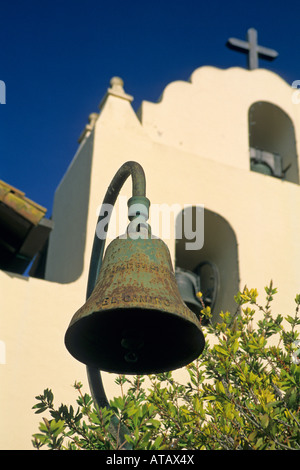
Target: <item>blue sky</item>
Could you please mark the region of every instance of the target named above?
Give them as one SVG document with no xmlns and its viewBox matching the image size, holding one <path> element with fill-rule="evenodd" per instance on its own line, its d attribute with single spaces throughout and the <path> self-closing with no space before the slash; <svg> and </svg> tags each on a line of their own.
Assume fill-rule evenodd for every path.
<svg viewBox="0 0 300 470">
<path fill-rule="evenodd" d="M 246 67 L 246 56 L 228 49 L 225 45 L 229 36 L 244 39 L 248 28 L 257 28 L 259 45 L 276 49 L 280 56 L 273 62 L 260 61 L 260 67 L 269 69 L 280 75 L 289 83 L 300 79 L 300 3 L 295 1 L 241 1 L 161 0 L 141 1 L 63 0 L 7 0 L 0 3 L 0 79 L 6 83 L 6 105 L 0 105 L 0 179 L 24 191 L 27 196 L 48 209 L 47 217 L 51 215 L 54 193 L 77 149 L 77 140 L 91 112 L 98 111 L 98 105 L 107 90 L 111 76 L 121 76 L 125 83 L 125 91 L 134 96 L 133 106 L 137 110 L 143 100 L 157 101 L 166 85 L 174 80 L 188 80 L 194 70 L 205 65 L 227 68 L 234 66 Z"/>
</svg>

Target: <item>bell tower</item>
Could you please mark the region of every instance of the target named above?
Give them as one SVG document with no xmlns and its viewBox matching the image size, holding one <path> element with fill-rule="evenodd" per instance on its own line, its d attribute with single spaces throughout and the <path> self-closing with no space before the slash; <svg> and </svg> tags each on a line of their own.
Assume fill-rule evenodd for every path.
<svg viewBox="0 0 300 470">
<path fill-rule="evenodd" d="M 87 124 L 80 135 L 78 149 L 55 194 L 49 241 L 28 278 L 0 269 L 0 285 L 2 308 L 0 344 L 1 402 L 2 431 L 0 443 L 1 448 L 31 448 L 31 434 L 37 423 L 31 409 L 33 397 L 44 387 L 52 387 L 62 402 L 73 402 L 73 392 L 70 386 L 77 379 L 84 381 L 87 373 L 83 364 L 71 357 L 64 344 L 64 335 L 72 317 L 85 300 L 90 261 L 99 207 L 114 174 L 127 161 L 137 161 L 144 169 L 147 182 L 147 196 L 150 200 L 149 221 L 153 234 L 166 243 L 183 301 L 199 312 L 199 291 L 203 300 L 212 307 L 213 320 L 217 321 L 221 310 L 236 311 L 235 294 L 247 284 L 264 296 L 264 287 L 272 280 L 278 291 L 273 304 L 278 314 L 293 311 L 295 295 L 299 292 L 300 266 L 300 190 L 299 177 L 300 105 L 295 97 L 295 88 L 273 72 L 258 67 L 258 60 L 275 59 L 277 53 L 258 44 L 257 36 L 252 30 L 245 41 L 230 39 L 230 46 L 249 55 L 249 68 L 232 67 L 225 70 L 209 66 L 200 67 L 193 72 L 189 80 L 170 83 L 164 90 L 158 103 L 143 101 L 137 113 L 132 106 L 133 97 L 127 93 L 127 85 L 119 78 L 113 77 L 96 113 L 91 110 Z M 124 232 L 128 223 L 127 201 L 131 196 L 131 183 L 125 182 L 111 217 L 110 228 L 115 234 L 107 233 L 107 243 Z M 103 373 L 104 387 L 110 397 L 120 393 L 113 374 Z M 171 340 L 165 326 L 159 334 L 172 357 Z M 121 286 L 111 269 L 107 286 L 116 290 Z M 165 286 L 155 277 L 158 290 Z M 149 285 L 153 285 L 152 271 L 149 275 Z M 136 358 L 129 349 L 129 361 Z M 125 344 L 130 344 L 131 337 L 125 336 Z M 144 293 L 140 292 L 137 301 L 142 301 Z M 148 314 L 149 329 L 154 327 Z M 166 350 L 162 345 L 160 356 Z"/>
<path fill-rule="evenodd" d="M 246 284 L 264 292 L 264 287 L 272 279 L 281 293 L 281 299 L 276 299 L 279 309 L 293 308 L 293 299 L 299 288 L 300 267 L 300 246 L 297 234 L 300 228 L 299 220 L 296 215 L 300 200 L 299 173 L 299 139 L 300 107 L 292 100 L 293 88 L 279 76 L 268 70 L 258 68 L 258 59 L 273 60 L 279 55 L 276 51 L 258 45 L 256 30 L 250 29 L 247 35 L 247 42 L 232 38 L 227 43 L 228 47 L 248 54 L 248 70 L 236 67 L 225 70 L 209 67 L 201 67 L 194 72 L 188 82 L 178 81 L 167 86 L 159 103 L 143 103 L 139 113 L 143 127 L 151 139 L 172 152 L 168 169 L 176 183 L 177 194 L 184 200 L 195 206 L 199 203 L 204 205 L 204 243 L 202 249 L 191 251 L 184 249 L 184 240 L 176 240 L 174 259 L 177 268 L 193 273 L 200 286 L 209 293 L 215 292 L 213 318 L 217 319 L 220 308 L 235 312 L 234 292 Z M 207 267 L 207 274 L 198 272 L 204 262 Z M 216 269 L 208 269 L 210 264 Z M 192 300 L 189 293 L 186 299 Z"/>
<path fill-rule="evenodd" d="M 279 53 L 271 49 L 258 45 L 257 31 L 249 29 L 246 42 L 232 38 L 226 44 L 232 49 L 246 53 L 248 57 L 248 69 L 233 67 L 226 70 L 205 66 L 195 70 L 188 81 L 177 81 L 167 85 L 158 103 L 143 102 L 136 115 L 132 107 L 133 97 L 125 92 L 123 80 L 115 76 L 100 105 L 100 112 L 91 114 L 89 123 L 79 139 L 80 146 L 69 169 L 57 191 L 54 207 L 54 225 L 57 217 L 56 228 L 50 238 L 45 278 L 58 282 L 73 282 L 86 275 L 85 257 L 89 254 L 89 240 L 94 232 L 97 208 L 111 174 L 127 160 L 135 160 L 143 166 L 147 175 L 151 200 L 150 215 L 158 207 L 175 208 L 168 235 L 161 233 L 162 224 L 152 228 L 168 244 L 179 284 L 190 292 L 185 300 L 199 312 L 203 307 L 196 294 L 201 291 L 206 304 L 211 306 L 216 320 L 221 309 L 236 310 L 234 294 L 246 284 L 262 289 L 272 279 L 286 299 L 292 299 L 297 290 L 300 273 L 299 220 L 295 215 L 299 202 L 299 140 L 300 108 L 292 100 L 293 88 L 279 76 L 269 70 L 258 68 L 258 60 L 274 60 Z M 190 207 L 196 236 L 202 230 L 204 239 L 202 246 L 191 248 L 190 240 L 176 234 L 176 223 L 181 222 L 186 206 Z M 203 224 L 200 228 L 194 215 L 204 206 Z M 162 209 L 160 217 L 166 223 L 166 213 Z M 116 208 L 117 220 L 123 212 Z M 285 283 L 287 271 L 290 283 Z M 71 240 L 68 230 L 72 232 Z"/>
</svg>

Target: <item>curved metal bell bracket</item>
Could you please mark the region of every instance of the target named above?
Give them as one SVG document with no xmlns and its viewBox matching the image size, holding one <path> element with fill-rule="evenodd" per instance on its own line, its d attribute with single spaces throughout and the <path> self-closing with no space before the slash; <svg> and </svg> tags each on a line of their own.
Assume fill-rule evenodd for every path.
<svg viewBox="0 0 300 470">
<path fill-rule="evenodd" d="M 136 224 L 138 219 L 139 234 L 138 241 L 127 240 L 121 236 L 114 240 L 107 249 L 104 261 L 103 256 L 110 214 L 101 211 L 96 226 L 105 219 L 104 236 L 100 237 L 95 232 L 90 264 L 86 296 L 86 304 L 74 315 L 65 336 L 65 343 L 72 355 L 86 364 L 89 384 L 94 401 L 101 407 L 109 405 L 102 382 L 100 369 L 118 373 L 146 374 L 170 370 L 186 365 L 200 355 L 204 348 L 205 342 L 199 321 L 191 310 L 186 307 L 180 295 L 171 263 L 169 252 L 165 244 L 155 237 L 149 237 L 149 227 L 146 223 L 150 202 L 146 197 L 146 181 L 143 169 L 138 163 L 130 161 L 122 165 L 114 177 L 104 197 L 103 206 L 109 204 L 113 207 L 124 183 L 128 177 L 132 176 L 132 196 L 128 202 L 130 223 L 128 229 L 136 230 Z M 126 278 L 121 276 L 119 272 L 130 263 L 135 255 L 135 268 L 128 271 Z M 106 297 L 117 299 L 117 307 L 105 304 Z M 142 336 L 134 334 L 137 324 L 142 324 Z M 117 346 L 110 346 L 105 327 L 111 331 L 111 342 Z M 122 353 L 123 364 L 120 372 L 116 365 Z M 160 276 L 159 266 L 166 273 L 165 277 Z M 105 357 L 108 364 L 106 369 L 102 367 Z M 145 296 L 147 297 L 146 304 L 141 306 Z M 145 258 L 146 270 L 142 265 Z M 124 264 L 121 268 L 119 257 Z M 126 320 L 122 319 L 126 314 Z"/>
</svg>

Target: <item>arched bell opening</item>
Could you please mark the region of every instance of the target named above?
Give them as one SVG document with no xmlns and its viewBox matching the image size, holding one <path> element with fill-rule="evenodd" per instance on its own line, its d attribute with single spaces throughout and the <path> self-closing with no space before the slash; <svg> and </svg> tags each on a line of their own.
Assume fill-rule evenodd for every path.
<svg viewBox="0 0 300 470">
<path fill-rule="evenodd" d="M 237 241 L 234 231 L 226 219 L 214 212 L 203 208 L 203 227 L 199 226 L 199 207 L 192 206 L 179 213 L 176 220 L 176 234 L 180 235 L 181 228 L 184 224 L 185 218 L 193 224 L 193 231 L 200 237 L 200 231 L 203 230 L 203 245 L 199 247 L 199 243 L 191 244 L 192 240 L 186 237 L 183 229 L 182 236 L 176 236 L 175 259 L 175 273 L 181 296 L 188 307 L 201 317 L 202 304 L 196 292 L 201 292 L 204 304 L 210 306 L 212 310 L 212 321 L 218 321 L 220 311 L 229 311 L 234 314 L 237 307 L 234 298 L 239 289 L 239 270 Z"/>
<path fill-rule="evenodd" d="M 254 171 L 294 183 L 299 184 L 299 173 L 295 134 L 293 123 L 289 116 L 280 107 L 268 102 L 260 101 L 252 104 L 249 110 L 249 136 L 250 158 L 250 169 Z"/>
</svg>

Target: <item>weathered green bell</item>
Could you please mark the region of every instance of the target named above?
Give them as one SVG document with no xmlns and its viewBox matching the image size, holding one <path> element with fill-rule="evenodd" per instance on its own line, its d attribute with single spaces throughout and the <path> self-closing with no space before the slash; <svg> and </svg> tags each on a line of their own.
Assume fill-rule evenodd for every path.
<svg viewBox="0 0 300 470">
<path fill-rule="evenodd" d="M 264 163 L 262 162 L 252 162 L 251 160 L 251 171 L 252 171 L 267 175 L 272 176 L 272 171 L 270 167 Z"/>
<path fill-rule="evenodd" d="M 121 374 L 147 374 L 163 372 L 179 368 L 193 361 L 202 353 L 205 343 L 199 320 L 193 312 L 188 309 L 181 298 L 173 269 L 169 251 L 165 243 L 157 238 L 141 238 L 135 239 L 119 237 L 112 241 L 107 248 L 96 284 L 92 293 L 85 303 L 74 315 L 65 336 L 65 344 L 70 353 L 78 360 L 90 366 L 106 371 Z"/>
<path fill-rule="evenodd" d="M 197 300 L 196 294 L 201 290 L 200 279 L 196 274 L 190 271 L 180 268 L 176 268 L 175 275 L 181 297 L 188 308 L 196 314 L 200 315 L 200 313 L 203 308 L 201 302 Z"/>
</svg>

